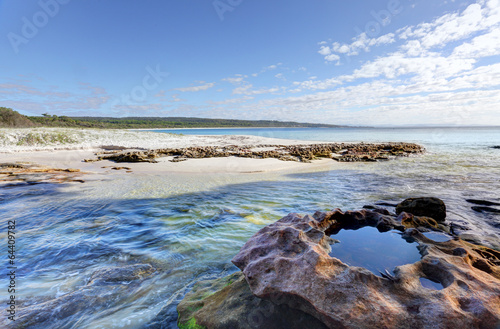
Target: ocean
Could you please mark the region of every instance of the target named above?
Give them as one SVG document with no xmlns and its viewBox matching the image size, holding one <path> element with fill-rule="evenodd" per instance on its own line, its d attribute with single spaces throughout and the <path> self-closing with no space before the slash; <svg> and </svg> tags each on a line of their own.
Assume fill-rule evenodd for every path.
<svg viewBox="0 0 500 329">
<path fill-rule="evenodd" d="M 254 128 L 250 129 L 196 129 L 155 131 L 203 135 L 253 135 L 278 138 L 332 142 L 379 142 L 398 141 L 419 143 L 428 150 L 425 154 L 385 162 L 344 164 L 337 170 L 290 174 L 271 173 L 233 174 L 148 175 L 89 181 L 80 185 L 70 184 L 64 185 L 44 184 L 0 189 L 0 210 L 2 227 L 7 227 L 9 220 L 16 220 L 17 281 L 16 297 L 22 307 L 40 308 L 39 314 L 52 314 L 36 328 L 176 328 L 176 306 L 196 281 L 221 277 L 237 270 L 230 261 L 247 239 L 261 228 L 292 212 L 311 214 L 318 210 L 342 209 L 352 210 L 379 203 L 395 204 L 408 197 L 433 196 L 441 198 L 447 204 L 448 220 L 456 224 L 463 237 L 500 249 L 500 213 L 474 211 L 468 198 L 500 202 L 500 150 L 492 147 L 500 144 L 500 128 L 404 128 L 399 129 L 343 128 Z M 116 285 L 94 286 L 88 284 L 94 272 L 134 264 L 150 264 L 157 270 L 144 281 L 130 283 L 125 289 Z M 0 234 L 2 245 L 7 246 L 7 233 L 5 228 Z M 2 279 L 2 299 L 6 299 L 7 281 Z M 57 306 L 70 304 L 70 311 L 64 312 Z M 8 272 L 5 265 L 0 273 L 4 279 Z"/>
</svg>

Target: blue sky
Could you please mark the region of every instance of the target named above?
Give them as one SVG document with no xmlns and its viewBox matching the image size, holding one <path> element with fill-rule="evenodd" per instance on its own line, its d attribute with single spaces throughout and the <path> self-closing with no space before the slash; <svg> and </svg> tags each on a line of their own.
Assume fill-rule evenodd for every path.
<svg viewBox="0 0 500 329">
<path fill-rule="evenodd" d="M 42 0 L 36 1 L 0 0 L 0 104 L 30 115 L 50 114 L 76 116 L 186 116 L 218 118 L 256 119 L 362 125 L 500 125 L 500 5 L 498 0 L 459 1 L 401 0 L 342 1 L 338 0 L 168 0 L 133 1 L 129 0 Z"/>
</svg>

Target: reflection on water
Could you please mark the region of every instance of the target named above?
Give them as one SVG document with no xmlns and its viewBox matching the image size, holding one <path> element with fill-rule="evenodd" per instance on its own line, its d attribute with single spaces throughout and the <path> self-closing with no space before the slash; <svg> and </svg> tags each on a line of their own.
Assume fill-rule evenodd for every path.
<svg viewBox="0 0 500 329">
<path fill-rule="evenodd" d="M 425 288 L 433 290 L 441 290 L 444 288 L 442 284 L 438 282 L 425 278 L 419 278 L 421 285 Z"/>
<path fill-rule="evenodd" d="M 219 277 L 237 270 L 229 261 L 249 237 L 262 227 L 275 221 L 290 212 L 307 213 L 335 208 L 354 209 L 381 201 L 394 204 L 407 197 L 420 196 L 438 196 L 447 204 L 449 220 L 469 228 L 487 242 L 500 248 L 499 214 L 475 213 L 465 199 L 482 199 L 496 201 L 500 200 L 500 163 L 498 150 L 484 148 L 475 136 L 470 144 L 456 146 L 432 144 L 424 145 L 433 151 L 421 157 L 411 157 L 389 162 L 354 164 L 335 171 L 280 176 L 276 174 L 163 176 L 145 175 L 116 176 L 113 180 L 96 181 L 75 185 L 58 185 L 46 184 L 0 189 L 0 223 L 4 228 L 9 219 L 16 219 L 19 286 L 16 297 L 26 305 L 38 304 L 85 289 L 92 274 L 99 269 L 138 264 L 151 264 L 157 271 L 132 289 L 125 291 L 90 310 L 78 311 L 53 323 L 42 323 L 39 328 L 143 328 L 146 324 L 161 323 L 164 328 L 176 328 L 176 305 L 196 280 Z M 0 231 L 0 244 L 6 245 L 6 231 Z M 416 250 L 415 246 L 396 236 L 394 238 Z M 340 232 L 359 234 L 360 230 Z M 5 278 L 6 272 L 2 267 L 0 275 Z M 340 238 L 342 246 L 349 242 Z M 394 265 L 382 265 L 391 270 Z M 487 143 L 495 143 L 495 139 L 489 139 Z"/>
<path fill-rule="evenodd" d="M 334 257 L 351 266 L 363 267 L 378 275 L 386 270 L 390 272 L 397 266 L 413 263 L 420 260 L 421 256 L 417 249 L 418 244 L 415 242 L 409 242 L 403 239 L 400 233 L 394 231 L 381 233 L 375 227 L 364 227 L 357 230 L 347 230 L 343 229 L 331 237 L 341 242 L 333 244 L 330 256 Z"/>
</svg>

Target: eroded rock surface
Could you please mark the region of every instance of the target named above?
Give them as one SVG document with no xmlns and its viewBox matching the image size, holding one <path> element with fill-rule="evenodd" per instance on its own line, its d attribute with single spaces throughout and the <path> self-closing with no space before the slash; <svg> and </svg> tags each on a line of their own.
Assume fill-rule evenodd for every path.
<svg viewBox="0 0 500 329">
<path fill-rule="evenodd" d="M 235 265 L 241 269 L 254 295 L 265 300 L 299 310 L 312 315 L 330 328 L 497 328 L 500 324 L 500 252 L 483 246 L 470 244 L 457 237 L 445 242 L 436 242 L 425 237 L 419 230 L 436 229 L 447 226 L 431 218 L 402 212 L 397 216 L 381 209 L 343 212 L 337 209 L 328 213 L 317 212 L 314 216 L 291 214 L 262 229 L 249 240 L 232 260 Z M 402 232 L 404 237 L 418 242 L 422 259 L 415 263 L 396 267 L 393 275 L 378 276 L 363 268 L 350 266 L 330 255 L 332 240 L 331 235 L 344 228 L 354 228 L 372 225 L 382 231 L 396 229 Z M 440 290 L 427 289 L 422 284 L 420 279 L 427 279 L 439 283 Z"/>
</svg>

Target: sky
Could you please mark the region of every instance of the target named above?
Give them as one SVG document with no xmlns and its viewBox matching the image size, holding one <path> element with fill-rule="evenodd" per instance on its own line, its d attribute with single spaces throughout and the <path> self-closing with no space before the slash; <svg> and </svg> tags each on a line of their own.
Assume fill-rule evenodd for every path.
<svg viewBox="0 0 500 329">
<path fill-rule="evenodd" d="M 0 106 L 10 107 L 25 115 L 43 115 L 134 117 L 150 116 L 165 117 L 192 117 L 291 121 L 335 124 L 381 126 L 442 125 L 500 125 L 500 0 L 459 1 L 415 0 L 152 0 L 145 1 L 133 0 L 0 0 Z"/>
</svg>

